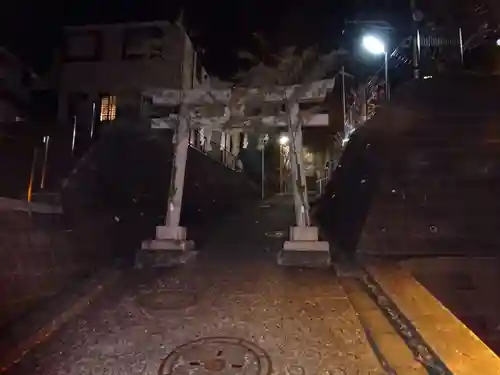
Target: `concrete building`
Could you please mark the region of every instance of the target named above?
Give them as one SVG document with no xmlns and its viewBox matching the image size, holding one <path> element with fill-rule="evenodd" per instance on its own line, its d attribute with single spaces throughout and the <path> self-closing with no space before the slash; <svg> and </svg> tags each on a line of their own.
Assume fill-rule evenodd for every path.
<svg viewBox="0 0 500 375">
<path fill-rule="evenodd" d="M 61 52 L 58 87 L 59 91 L 59 103 L 58 118 L 61 123 L 68 124 L 67 128 L 73 130 L 76 146 L 86 143 L 98 134 L 102 127 L 113 121 L 121 106 L 130 105 L 131 101 L 138 104 L 140 93 L 151 88 L 187 89 L 208 86 L 210 79 L 199 58 L 188 35 L 182 26 L 165 21 L 153 22 L 75 26 L 65 27 L 65 41 Z M 237 156 L 240 149 L 248 143 L 239 130 L 205 132 L 201 130 L 201 134 L 197 135 L 191 132 L 191 142 L 209 149 L 224 149 Z M 324 127 L 328 125 L 328 113 L 319 113 L 308 119 L 308 127 Z M 301 104 L 301 110 L 317 104 L 313 101 Z M 229 154 L 228 165 L 234 169 L 235 159 Z M 162 128 L 153 124 L 155 128 Z"/>
<path fill-rule="evenodd" d="M 189 37 L 182 26 L 165 21 L 154 22 L 76 26 L 66 27 L 64 31 L 65 41 L 61 52 L 59 80 L 59 101 L 58 118 L 60 122 L 73 125 L 76 142 L 92 139 L 105 125 L 114 121 L 121 106 L 139 104 L 140 93 L 146 89 L 156 87 L 165 87 L 177 89 L 186 89 L 195 88 L 208 82 L 209 78 Z"/>
</svg>

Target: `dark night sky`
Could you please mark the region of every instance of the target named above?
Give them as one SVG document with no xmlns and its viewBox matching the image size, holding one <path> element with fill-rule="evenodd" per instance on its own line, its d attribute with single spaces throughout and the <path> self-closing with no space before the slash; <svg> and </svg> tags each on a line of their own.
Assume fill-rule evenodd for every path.
<svg viewBox="0 0 500 375">
<path fill-rule="evenodd" d="M 1 15 L 1 43 L 5 44 L 41 71 L 48 65 L 62 25 L 68 24 L 114 22 L 166 19 L 174 20 L 179 13 L 180 9 L 184 9 L 186 23 L 197 46 L 205 51 L 204 62 L 211 74 L 227 76 L 235 70 L 238 64 L 236 56 L 238 50 L 252 48 L 252 33 L 259 32 L 277 49 L 287 45 L 317 45 L 326 50 L 338 47 L 342 42 L 342 30 L 344 26 L 344 20 L 356 17 L 367 18 L 387 19 L 397 26 L 408 23 L 408 4 L 401 0 L 314 0 L 295 2 L 280 0 L 236 0 L 200 1 L 108 0 L 70 0 L 65 3 L 52 1 L 26 0 L 19 0 Z"/>
</svg>

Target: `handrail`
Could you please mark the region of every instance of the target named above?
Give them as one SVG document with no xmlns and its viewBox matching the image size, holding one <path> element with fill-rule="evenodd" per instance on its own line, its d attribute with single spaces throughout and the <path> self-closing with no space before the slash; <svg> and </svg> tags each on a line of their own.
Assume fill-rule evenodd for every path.
<svg viewBox="0 0 500 375">
<path fill-rule="evenodd" d="M 325 170 L 324 176 L 316 180 L 316 185 L 317 191 L 319 195 L 323 195 L 324 190 L 336 168 L 337 168 L 338 164 L 333 159 L 328 161 L 328 166 Z"/>
<path fill-rule="evenodd" d="M 316 181 L 317 190 L 319 196 L 323 195 L 323 192 L 325 187 L 328 182 L 328 177 L 324 177 L 319 179 Z"/>
<path fill-rule="evenodd" d="M 208 147 L 207 139 L 197 129 L 196 133 L 198 136 L 198 142 L 195 143 L 190 141 L 190 145 L 191 147 L 200 151 L 206 155 L 226 166 L 228 168 L 234 170 L 238 169 L 237 163 L 238 157 L 225 148 L 221 148 L 219 143 L 214 141 L 210 141 L 210 147 Z"/>
</svg>

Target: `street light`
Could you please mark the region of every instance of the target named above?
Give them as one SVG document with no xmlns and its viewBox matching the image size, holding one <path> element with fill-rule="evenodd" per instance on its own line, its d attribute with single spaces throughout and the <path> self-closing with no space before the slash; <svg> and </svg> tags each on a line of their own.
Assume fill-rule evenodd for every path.
<svg viewBox="0 0 500 375">
<path fill-rule="evenodd" d="M 289 140 L 289 137 L 286 135 L 282 135 L 279 139 L 279 141 L 280 145 L 284 145 L 288 144 Z"/>
<path fill-rule="evenodd" d="M 496 45 L 500 47 L 500 38 L 496 40 Z"/>
<path fill-rule="evenodd" d="M 386 100 L 389 101 L 390 99 L 390 90 L 388 76 L 388 53 L 384 42 L 380 39 L 374 36 L 364 36 L 362 43 L 364 48 L 369 52 L 376 55 L 384 54 L 384 62 L 385 78 Z"/>
<path fill-rule="evenodd" d="M 385 45 L 381 40 L 373 36 L 365 36 L 363 39 L 363 47 L 371 53 L 374 54 L 382 54 L 386 52 Z"/>
</svg>

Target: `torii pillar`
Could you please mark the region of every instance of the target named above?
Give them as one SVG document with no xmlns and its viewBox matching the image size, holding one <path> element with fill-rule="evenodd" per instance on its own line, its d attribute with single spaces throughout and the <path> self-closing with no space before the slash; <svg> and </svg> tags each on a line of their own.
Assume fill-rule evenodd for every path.
<svg viewBox="0 0 500 375">
<path fill-rule="evenodd" d="M 156 227 L 156 234 L 155 239 L 144 241 L 136 260 L 137 267 L 150 266 L 172 266 L 185 263 L 196 255 L 194 251 L 194 242 L 187 239 L 187 233 L 186 228 L 180 226 L 180 217 L 181 213 L 187 160 L 189 145 L 189 127 L 184 104 L 181 104 L 181 108 L 178 125 L 174 137 L 174 150 L 172 170 L 165 224 L 161 226 Z"/>
<path fill-rule="evenodd" d="M 291 145 L 290 153 L 291 159 L 292 181 L 296 225 L 290 228 L 289 240 L 285 242 L 283 248 L 278 254 L 277 261 L 279 265 L 288 266 L 327 268 L 331 265 L 331 258 L 329 248 L 329 243 L 326 241 L 320 241 L 318 227 L 311 226 L 309 214 L 308 194 L 305 174 L 304 170 L 302 133 L 301 124 L 299 120 L 299 107 L 298 103 L 293 103 L 290 108 L 289 129 Z"/>
</svg>

